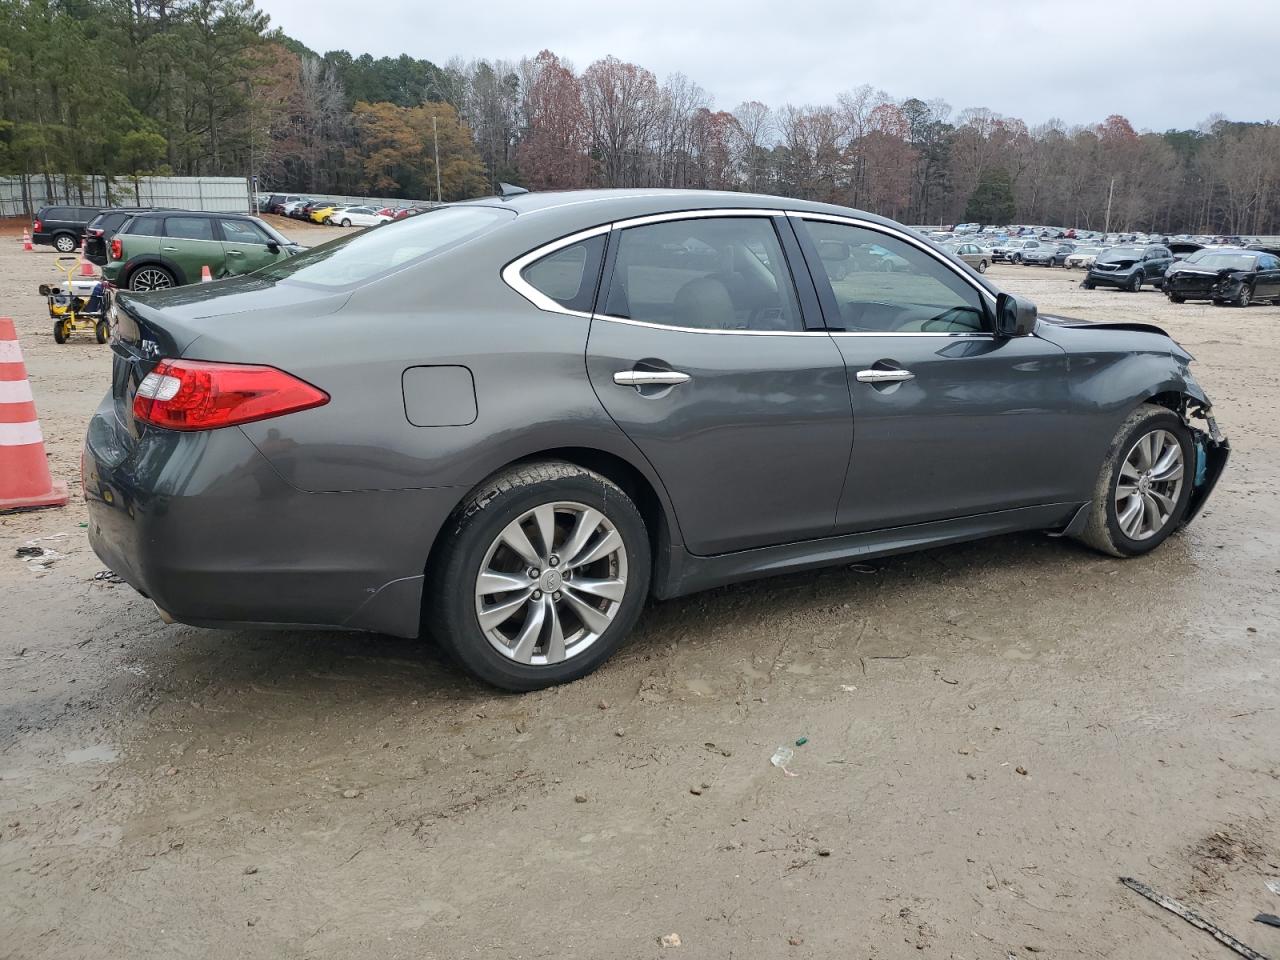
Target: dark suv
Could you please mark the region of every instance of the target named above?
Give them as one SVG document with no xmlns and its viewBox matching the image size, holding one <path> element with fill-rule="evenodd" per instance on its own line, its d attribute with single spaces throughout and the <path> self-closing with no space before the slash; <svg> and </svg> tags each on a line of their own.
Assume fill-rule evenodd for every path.
<svg viewBox="0 0 1280 960">
<path fill-rule="evenodd" d="M 51 245 L 61 253 L 72 253 L 78 248 L 89 222 L 93 220 L 106 208 L 98 206 L 54 205 L 42 207 L 37 213 L 32 225 L 32 241 L 37 244 Z"/>
<path fill-rule="evenodd" d="M 1106 249 L 1099 253 L 1082 283 L 1084 289 L 1093 289 L 1097 286 L 1109 286 L 1133 292 L 1140 291 L 1145 282 L 1158 287 L 1162 286 L 1165 271 L 1174 261 L 1173 253 L 1163 245 L 1149 245 L 1144 247 L 1134 246 L 1119 246 Z"/>
</svg>

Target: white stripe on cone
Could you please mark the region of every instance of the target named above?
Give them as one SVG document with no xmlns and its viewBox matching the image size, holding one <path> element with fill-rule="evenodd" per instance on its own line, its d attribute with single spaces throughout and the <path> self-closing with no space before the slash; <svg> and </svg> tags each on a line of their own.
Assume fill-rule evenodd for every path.
<svg viewBox="0 0 1280 960">
<path fill-rule="evenodd" d="M 0 363 L 13 363 L 22 362 L 22 354 L 18 340 L 0 340 Z"/>
<path fill-rule="evenodd" d="M 0 381 L 0 404 L 9 403 L 16 403 L 33 402 L 34 397 L 28 380 L 20 381 Z"/>
<path fill-rule="evenodd" d="M 9 446 L 17 446 L 40 443 L 44 440 L 37 420 L 26 423 L 6 424 L 0 424 L 0 447 Z"/>
</svg>

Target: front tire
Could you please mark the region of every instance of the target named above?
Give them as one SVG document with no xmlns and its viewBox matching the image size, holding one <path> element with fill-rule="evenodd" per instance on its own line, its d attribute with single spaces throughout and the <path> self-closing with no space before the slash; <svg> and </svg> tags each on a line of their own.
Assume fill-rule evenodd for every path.
<svg viewBox="0 0 1280 960">
<path fill-rule="evenodd" d="M 1252 303 L 1252 291 L 1248 285 L 1243 285 L 1240 293 L 1236 299 L 1235 305 L 1242 308 L 1247 307 Z"/>
<path fill-rule="evenodd" d="M 97 344 L 104 344 L 108 342 L 110 330 L 109 323 L 106 319 L 101 319 L 95 325 L 95 336 Z"/>
<path fill-rule="evenodd" d="M 62 320 L 55 321 L 53 333 L 55 341 L 59 345 L 67 343 L 70 333 L 70 321 Z"/>
<path fill-rule="evenodd" d="M 1143 278 L 1141 274 L 1136 274 L 1131 281 L 1129 285 L 1130 292 L 1135 293 L 1141 292 L 1143 284 Z"/>
<path fill-rule="evenodd" d="M 1181 295 L 1170 292 L 1167 295 L 1170 302 L 1174 304 L 1181 304 L 1185 303 L 1185 298 Z"/>
<path fill-rule="evenodd" d="M 1190 432 L 1180 418 L 1168 408 L 1153 404 L 1143 404 L 1127 417 L 1111 443 L 1096 482 L 1087 527 L 1079 539 L 1103 553 L 1122 558 L 1143 555 L 1155 549 L 1181 525 L 1192 490 L 1196 459 Z"/>
<path fill-rule="evenodd" d="M 425 626 L 467 670 L 494 686 L 513 691 L 528 691 L 575 680 L 597 669 L 622 643 L 639 616 L 649 590 L 651 555 L 645 523 L 633 502 L 618 486 L 599 474 L 563 461 L 547 461 L 516 466 L 485 481 L 454 513 L 441 532 L 444 552 L 432 561 L 424 607 Z"/>
</svg>

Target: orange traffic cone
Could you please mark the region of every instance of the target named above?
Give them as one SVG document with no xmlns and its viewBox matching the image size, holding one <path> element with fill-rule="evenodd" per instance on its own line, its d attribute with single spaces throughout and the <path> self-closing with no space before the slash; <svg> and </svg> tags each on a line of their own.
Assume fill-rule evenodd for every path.
<svg viewBox="0 0 1280 960">
<path fill-rule="evenodd" d="M 32 239 L 29 229 L 24 228 L 22 241 L 24 251 L 33 251 L 34 247 L 33 246 Z"/>
<path fill-rule="evenodd" d="M 201 272 L 201 282 L 211 282 L 213 278 L 212 277 L 210 267 L 207 265 L 203 265 Z"/>
<path fill-rule="evenodd" d="M 0 514 L 5 511 L 64 505 L 69 501 L 66 484 L 51 480 L 44 448 L 43 439 L 14 324 L 11 318 L 0 317 Z"/>
<path fill-rule="evenodd" d="M 93 264 L 87 260 L 81 260 L 79 271 L 81 276 L 86 277 L 91 277 L 95 276 L 95 272 Z"/>
</svg>

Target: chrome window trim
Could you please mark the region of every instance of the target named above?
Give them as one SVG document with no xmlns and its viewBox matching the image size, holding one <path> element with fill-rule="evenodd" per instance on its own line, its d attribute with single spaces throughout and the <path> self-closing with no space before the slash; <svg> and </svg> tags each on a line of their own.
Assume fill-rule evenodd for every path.
<svg viewBox="0 0 1280 960">
<path fill-rule="evenodd" d="M 541 245 L 513 260 L 502 269 L 501 277 L 507 285 L 539 309 L 545 312 L 659 330 L 696 334 L 783 337 L 829 336 L 838 337 L 924 337 L 955 339 L 995 339 L 994 332 L 852 331 L 810 330 L 776 331 L 694 328 L 622 318 L 603 313 L 590 313 L 571 310 L 537 290 L 522 277 L 522 271 L 532 263 L 563 248 L 592 237 L 618 230 L 670 221 L 735 216 L 771 218 L 780 216 L 827 221 L 865 228 L 884 233 L 906 242 L 932 256 L 994 304 L 995 296 L 961 272 L 925 244 L 907 234 L 878 223 L 854 217 L 769 208 L 706 208 L 661 213 L 631 218 L 589 228 Z"/>
<path fill-rule="evenodd" d="M 507 285 L 541 310 L 580 318 L 591 319 L 592 313 L 572 310 L 538 290 L 522 277 L 522 271 L 531 264 L 566 247 L 593 237 L 610 233 L 612 224 L 605 224 L 572 234 L 536 248 L 510 262 L 501 272 L 502 278 Z"/>
</svg>

